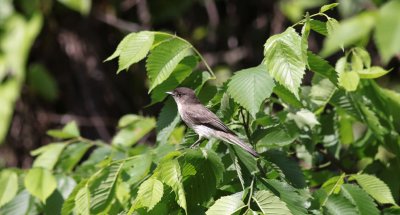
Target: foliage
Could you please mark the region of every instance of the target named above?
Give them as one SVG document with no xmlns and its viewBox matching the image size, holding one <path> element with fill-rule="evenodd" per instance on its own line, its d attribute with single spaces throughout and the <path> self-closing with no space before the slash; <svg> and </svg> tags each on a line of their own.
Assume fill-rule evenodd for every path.
<svg viewBox="0 0 400 215">
<path fill-rule="evenodd" d="M 120 43 L 114 52 L 107 60 L 118 58 L 119 72 L 146 58 L 146 67 L 152 104 L 166 99 L 164 92 L 180 86 L 188 86 L 195 90 L 200 100 L 216 113 L 242 138 L 246 138 L 260 154 L 260 158 L 255 158 L 237 147 L 211 140 L 196 149 L 186 148 L 196 140 L 194 132 L 182 130 L 176 106 L 169 97 L 157 119 L 136 115 L 126 115 L 119 120 L 117 133 L 110 144 L 83 138 L 76 123 L 72 122 L 61 129 L 51 130 L 47 133 L 57 141 L 31 152 L 36 157 L 32 168 L 28 170 L 6 169 L 0 172 L 0 214 L 7 214 L 102 214 L 346 214 L 373 214 L 398 212 L 399 192 L 398 175 L 393 175 L 399 168 L 400 119 L 397 113 L 400 106 L 400 94 L 379 86 L 374 79 L 387 74 L 387 70 L 372 64 L 369 53 L 357 42 L 375 27 L 375 15 L 366 13 L 339 23 L 325 14 L 337 4 L 323 6 L 317 14 L 309 15 L 284 31 L 267 39 L 264 48 L 264 56 L 259 65 L 241 70 L 221 86 L 217 87 L 206 81 L 216 77 L 203 57 L 188 41 L 175 35 L 153 31 L 144 31 L 128 34 Z M 313 32 L 327 37 L 321 56 L 308 51 L 308 37 Z M 333 67 L 322 57 L 351 45 Z M 314 75 L 310 86 L 300 84 L 307 70 Z M 364 29 L 346 38 L 349 29 L 364 23 Z M 157 130 L 156 143 L 152 146 L 145 137 L 151 135 L 153 130 Z M 387 60 L 398 49 L 383 56 Z M 205 65 L 206 71 L 199 69 L 201 63 Z M 388 6 L 383 6 L 380 10 L 386 11 Z"/>
</svg>

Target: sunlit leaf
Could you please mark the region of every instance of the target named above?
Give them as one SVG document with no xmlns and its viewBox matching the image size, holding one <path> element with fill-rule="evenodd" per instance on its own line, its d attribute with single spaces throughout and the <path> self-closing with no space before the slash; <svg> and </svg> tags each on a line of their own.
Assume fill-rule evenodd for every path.
<svg viewBox="0 0 400 215">
<path fill-rule="evenodd" d="M 242 200 L 242 192 L 241 192 L 228 196 L 224 196 L 217 200 L 206 212 L 207 215 L 230 215 L 242 209 L 245 205 Z"/>
<path fill-rule="evenodd" d="M 357 186 L 356 185 L 348 184 L 344 184 L 343 186 L 342 184 L 341 192 L 343 196 L 350 200 L 357 208 L 360 215 L 376 215 L 380 214 L 378 208 L 377 210 L 377 206 L 371 197 L 363 190 Z"/>
<path fill-rule="evenodd" d="M 254 198 L 253 199 L 264 214 L 279 215 L 290 215 L 292 214 L 288 208 L 287 209 L 286 203 L 282 201 L 276 196 L 271 192 L 266 190 L 262 190 L 255 192 L 255 193 L 252 198 Z"/>
<path fill-rule="evenodd" d="M 378 78 L 385 75 L 391 71 L 392 70 L 386 70 L 381 67 L 377 66 L 373 66 L 367 69 L 360 70 L 357 72 L 360 78 L 363 79 L 371 79 Z"/>
<path fill-rule="evenodd" d="M 324 5 L 321 7 L 319 12 L 322 13 L 326 11 L 331 10 L 331 9 L 336 7 L 340 4 L 338 3 L 331 3 L 333 4 Z"/>
<path fill-rule="evenodd" d="M 43 202 L 49 197 L 56 188 L 57 187 L 57 183 L 55 178 L 51 173 L 49 170 L 42 168 L 37 168 L 39 167 L 30 169 L 26 176 L 25 175 L 24 184 L 25 186 L 30 193 L 38 198 Z"/>
<path fill-rule="evenodd" d="M 163 195 L 163 185 L 160 181 L 156 179 L 150 178 L 143 182 L 140 186 L 138 192 L 137 201 L 139 201 L 141 205 L 148 208 L 147 210 L 150 211 L 161 199 Z"/>
<path fill-rule="evenodd" d="M 18 189 L 18 177 L 16 173 L 12 171 L 8 170 L 4 170 L 0 172 L 0 208 L 4 205 L 9 202 L 16 196 Z"/>
<path fill-rule="evenodd" d="M 56 164 L 62 152 L 67 145 L 68 144 L 62 143 L 52 143 L 47 145 L 46 145 L 39 148 L 31 152 L 31 154 L 35 156 L 39 155 L 35 160 L 33 164 L 33 167 L 41 167 L 46 168 L 50 170 L 52 170 Z"/>
<path fill-rule="evenodd" d="M 354 205 L 348 200 L 345 198 L 341 196 L 337 195 L 334 195 L 329 197 L 324 207 L 325 207 L 326 211 L 326 214 L 335 215 L 339 215 L 348 214 L 348 215 L 355 214 L 359 214 L 356 212 L 358 212 Z"/>
<path fill-rule="evenodd" d="M 358 175 L 352 175 L 352 176 L 363 189 L 365 191 L 380 203 L 385 204 L 395 204 L 392 194 L 390 190 L 386 184 L 378 178 L 372 175 L 362 174 Z"/>
</svg>

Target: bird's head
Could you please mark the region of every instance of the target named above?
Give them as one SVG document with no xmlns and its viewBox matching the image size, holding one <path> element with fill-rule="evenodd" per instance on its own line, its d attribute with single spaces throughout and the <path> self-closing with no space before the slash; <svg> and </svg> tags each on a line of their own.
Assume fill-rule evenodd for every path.
<svg viewBox="0 0 400 215">
<path fill-rule="evenodd" d="M 200 103 L 193 90 L 189 88 L 183 87 L 179 87 L 172 91 L 166 93 L 171 95 L 174 99 L 176 103 L 181 104 L 193 104 Z"/>
</svg>

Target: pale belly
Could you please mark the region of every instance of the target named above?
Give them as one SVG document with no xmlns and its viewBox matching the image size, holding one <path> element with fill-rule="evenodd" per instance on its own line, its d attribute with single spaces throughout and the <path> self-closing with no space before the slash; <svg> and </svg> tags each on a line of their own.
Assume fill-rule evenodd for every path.
<svg viewBox="0 0 400 215">
<path fill-rule="evenodd" d="M 199 136 L 204 137 L 208 139 L 214 137 L 215 135 L 214 130 L 206 126 L 202 125 L 195 125 L 197 126 L 193 126 L 192 128 Z"/>
</svg>

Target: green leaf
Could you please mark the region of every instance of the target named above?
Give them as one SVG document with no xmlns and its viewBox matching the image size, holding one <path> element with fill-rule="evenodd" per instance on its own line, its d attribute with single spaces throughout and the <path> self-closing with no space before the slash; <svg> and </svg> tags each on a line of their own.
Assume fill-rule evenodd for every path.
<svg viewBox="0 0 400 215">
<path fill-rule="evenodd" d="M 400 38 L 400 15 L 398 12 L 400 9 L 400 1 L 389 1 L 379 9 L 379 11 L 374 38 L 379 52 L 382 60 L 386 65 L 390 59 L 396 54 L 400 53 L 400 42 L 398 38 Z"/>
<path fill-rule="evenodd" d="M 59 0 L 57 1 L 63 4 L 69 8 L 78 12 L 82 14 L 83 15 L 88 15 L 90 11 L 92 2 L 91 0 Z"/>
<path fill-rule="evenodd" d="M 129 185 L 134 185 L 138 182 L 142 180 L 149 172 L 152 164 L 152 156 L 148 153 L 143 153 L 129 158 L 124 164 L 122 168 L 125 174 L 126 174 L 130 177 L 126 180 Z"/>
<path fill-rule="evenodd" d="M 337 194 L 340 192 L 341 186 L 344 182 L 344 174 L 340 175 L 342 176 L 336 176 L 331 178 L 324 183 L 323 182 L 322 189 L 324 189 L 326 192 L 328 197 L 333 194 Z"/>
<path fill-rule="evenodd" d="M 324 46 L 321 55 L 325 57 L 329 56 L 338 50 L 339 50 L 342 45 L 346 47 L 351 44 L 353 44 L 358 41 L 367 36 L 371 30 L 375 23 L 375 14 L 372 12 L 364 12 L 351 18 L 344 20 L 332 33 L 328 35 L 324 42 Z"/>
<path fill-rule="evenodd" d="M 379 210 L 376 208 L 377 206 L 371 197 L 363 190 L 357 186 L 356 185 L 348 184 L 343 184 L 341 190 L 341 194 L 349 200 L 356 206 L 360 215 L 376 215 L 380 214 Z"/>
<path fill-rule="evenodd" d="M 154 104 L 163 100 L 168 96 L 167 91 L 171 91 L 177 87 L 184 80 L 188 77 L 196 66 L 197 64 L 197 58 L 194 56 L 188 56 L 183 59 L 176 67 L 169 78 L 153 89 L 151 96 L 152 101 L 151 104 Z"/>
<path fill-rule="evenodd" d="M 12 171 L 8 170 L 4 170 L 0 172 L 0 208 L 4 205 L 9 202 L 16 196 L 18 189 L 18 177 L 16 173 Z"/>
<path fill-rule="evenodd" d="M 119 67 L 117 73 L 125 69 L 129 68 L 132 64 L 136 63 L 145 58 L 149 51 L 153 43 L 154 39 L 154 33 L 149 31 L 142 31 L 138 33 L 133 33 L 127 36 L 125 42 L 124 39 L 121 43 L 121 48 L 117 47 L 117 50 L 119 50 L 119 62 L 118 60 Z"/>
<path fill-rule="evenodd" d="M 63 151 L 60 156 L 59 161 L 57 165 L 57 167 L 61 168 L 63 171 L 67 172 L 71 172 L 73 169 L 79 162 L 92 145 L 88 143 L 82 142 L 77 142 L 79 143 L 69 144 Z"/>
<path fill-rule="evenodd" d="M 297 137 L 295 136 L 291 136 L 288 132 L 284 126 L 278 126 L 280 125 L 276 126 L 273 126 L 263 130 L 261 135 L 265 135 L 257 142 L 257 147 L 265 147 L 269 148 L 278 147 L 282 147 L 288 145 L 294 141 Z"/>
<path fill-rule="evenodd" d="M 359 107 L 361 111 L 364 116 L 364 120 L 365 122 L 368 126 L 374 133 L 374 135 L 375 135 L 379 138 L 383 137 L 388 131 L 380 122 L 380 121 L 375 112 L 371 110 L 366 106 L 364 105 L 360 105 Z"/>
<path fill-rule="evenodd" d="M 18 193 L 18 195 L 9 202 L 0 208 L 0 214 L 9 215 L 17 215 L 22 214 L 20 215 L 40 214 L 40 212 L 38 206 L 39 202 L 37 202 L 35 198 L 29 194 L 29 192 L 25 189 Z"/>
<path fill-rule="evenodd" d="M 90 193 L 87 183 L 86 185 L 81 188 L 80 188 L 75 197 L 75 208 L 74 208 L 77 214 L 88 215 L 90 215 Z"/>
<path fill-rule="evenodd" d="M 186 57 L 192 54 L 191 45 L 186 42 L 181 40 L 182 39 L 174 38 L 162 43 L 153 49 L 147 59 L 146 64 L 146 68 L 148 72 L 148 76 L 151 82 L 151 85 L 149 91 L 151 91 L 157 86 L 163 82 L 168 79 L 168 78 L 175 69 L 178 64 Z"/>
<path fill-rule="evenodd" d="M 197 150 L 189 149 L 184 155 L 181 161 L 185 164 L 181 173 L 188 176 L 184 181 L 185 190 L 187 198 L 188 203 L 194 205 L 198 203 L 201 204 L 209 201 L 210 199 L 215 193 L 219 184 L 222 180 L 223 174 L 225 170 L 222 162 L 220 158 L 214 151 L 205 149 Z"/>
<path fill-rule="evenodd" d="M 360 186 L 370 195 L 381 204 L 396 204 L 394 200 L 390 190 L 386 184 L 378 178 L 372 175 L 362 174 L 358 175 L 352 175 L 351 179 L 352 178 L 355 179 Z"/>
<path fill-rule="evenodd" d="M 113 54 L 108 57 L 108 58 L 104 60 L 104 62 L 109 61 L 119 56 L 120 56 L 122 48 L 124 48 L 125 47 L 127 42 L 133 37 L 135 37 L 136 33 L 131 33 L 127 35 L 126 35 L 121 41 L 118 45 L 116 49 L 113 53 Z"/>
<path fill-rule="evenodd" d="M 165 160 L 161 162 L 155 171 L 155 174 L 158 174 L 158 178 L 173 189 L 177 197 L 177 202 L 186 212 L 187 210 L 186 200 L 184 188 L 182 182 L 182 176 L 180 166 L 177 160 L 175 159 L 171 159 L 173 160 Z"/>
<path fill-rule="evenodd" d="M 74 188 L 67 198 L 65 200 L 62 206 L 61 213 L 61 215 L 70 215 L 73 211 L 75 207 L 76 203 L 75 199 L 78 193 L 81 189 L 87 185 L 87 179 L 83 179 L 85 180 L 80 181 L 80 183 L 74 187 Z"/>
<path fill-rule="evenodd" d="M 154 118 L 146 117 L 138 117 L 140 118 L 133 123 L 128 126 L 125 127 L 119 131 L 118 132 L 114 137 L 112 141 L 113 146 L 114 145 L 120 145 L 129 147 L 137 143 L 137 142 L 151 131 L 152 131 L 156 124 L 155 120 Z"/>
<path fill-rule="evenodd" d="M 267 182 L 272 188 L 268 187 L 268 189 L 272 191 L 277 196 L 279 196 L 280 200 L 285 202 L 287 207 L 291 212 L 292 214 L 299 215 L 304 215 L 308 214 L 307 211 L 308 205 L 309 203 L 307 197 L 298 193 L 297 190 L 285 182 L 272 179 L 268 179 Z"/>
<path fill-rule="evenodd" d="M 293 28 L 289 27 L 286 31 L 280 34 L 272 36 L 266 42 L 264 46 L 264 58 L 263 63 L 267 66 L 267 70 L 271 75 L 277 81 L 298 97 L 298 90 L 305 72 L 306 59 L 304 59 L 302 45 L 302 39 L 296 32 Z"/>
<path fill-rule="evenodd" d="M 360 57 L 363 63 L 366 68 L 370 68 L 371 66 L 371 58 L 368 52 L 363 48 L 359 47 L 355 47 L 354 49 L 353 47 L 353 53 Z"/>
<path fill-rule="evenodd" d="M 309 51 L 308 54 L 308 63 L 310 67 L 310 70 L 323 76 L 324 77 L 328 78 L 331 82 L 337 86 L 338 82 L 337 74 L 334 68 L 325 60 L 319 56 L 314 54 L 313 53 Z"/>
<path fill-rule="evenodd" d="M 303 106 L 303 105 L 295 95 L 287 89 L 278 83 L 276 83 L 276 85 L 273 90 L 273 91 L 282 101 L 291 105 L 296 108 L 302 108 Z"/>
<path fill-rule="evenodd" d="M 326 213 L 323 214 L 336 215 L 349 215 L 358 214 L 356 209 L 352 203 L 350 201 L 343 197 L 339 195 L 333 195 L 328 198 L 328 200 L 325 205 Z"/>
<path fill-rule="evenodd" d="M 360 78 L 357 72 L 353 71 L 348 71 L 350 72 L 346 72 L 340 73 L 339 78 L 339 85 L 343 87 L 346 91 L 354 91 L 357 89 L 360 79 Z"/>
<path fill-rule="evenodd" d="M 312 30 L 322 35 L 326 36 L 328 33 L 326 28 L 326 24 L 325 23 L 318 20 L 312 20 L 314 19 L 310 20 L 310 26 Z"/>
<path fill-rule="evenodd" d="M 50 130 L 46 133 L 49 135 L 56 138 L 63 139 L 68 139 L 81 136 L 77 125 L 75 121 L 72 121 L 65 125 L 63 129 L 61 130 Z"/>
<path fill-rule="evenodd" d="M 299 188 L 305 188 L 306 184 L 304 176 L 300 168 L 297 163 L 291 159 L 287 158 L 286 154 L 282 152 L 275 150 L 271 150 L 266 152 L 266 157 L 269 162 L 271 162 L 277 166 L 282 173 L 283 177 L 293 185 L 294 187 Z"/>
<path fill-rule="evenodd" d="M 49 71 L 41 64 L 34 64 L 29 67 L 29 70 L 27 74 L 27 81 L 30 88 L 31 89 L 40 96 L 47 101 L 53 101 L 58 98 L 59 93 L 59 89 L 56 81 Z"/>
<path fill-rule="evenodd" d="M 115 194 L 114 189 L 116 182 L 120 172 L 123 165 L 123 161 L 118 163 L 113 163 L 109 166 L 105 168 L 101 171 L 101 174 L 92 179 L 89 188 L 91 196 L 90 203 L 91 207 L 90 210 L 91 214 L 94 213 L 98 213 L 104 211 L 110 204 L 112 200 L 113 195 Z"/>
<path fill-rule="evenodd" d="M 157 142 L 161 145 L 162 145 L 166 144 L 173 130 L 177 125 L 180 121 L 180 117 L 175 103 L 172 98 L 169 98 L 166 102 L 159 115 L 156 127 L 157 133 Z"/>
<path fill-rule="evenodd" d="M 265 65 L 264 64 L 258 66 L 242 70 L 236 72 L 232 79 L 228 84 L 227 92 L 235 101 L 245 108 L 255 117 L 256 113 L 260 110 L 260 107 L 264 100 L 270 96 L 275 85 L 273 80 L 267 73 Z"/>
<path fill-rule="evenodd" d="M 337 7 L 339 4 L 340 3 L 331 3 L 333 4 L 324 5 L 320 8 L 319 12 L 321 13 L 325 13 L 324 12 L 332 9 L 333 8 Z"/>
<path fill-rule="evenodd" d="M 327 23 L 326 21 L 326 26 L 328 35 L 332 35 L 336 30 L 339 26 L 339 22 L 336 19 L 332 18 L 328 18 Z M 342 49 L 344 48 L 342 47 L 341 47 Z"/>
<path fill-rule="evenodd" d="M 288 208 L 285 202 L 282 201 L 276 196 L 271 192 L 266 190 L 263 190 L 255 192 L 254 196 L 252 197 L 253 199 L 264 214 L 279 215 L 283 215 L 287 214 L 290 215 L 292 214 Z"/>
<path fill-rule="evenodd" d="M 24 180 L 24 184 L 27 190 L 33 195 L 38 198 L 43 202 L 51 195 L 56 188 L 57 187 L 57 183 L 55 178 L 49 170 L 42 168 L 40 168 L 36 167 L 29 170 Z"/>
<path fill-rule="evenodd" d="M 39 148 L 31 152 L 31 155 L 40 155 L 40 156 L 36 158 L 33 164 L 33 167 L 42 167 L 47 169 L 52 170 L 57 162 L 62 152 L 67 145 L 68 144 L 62 143 L 53 143 L 46 145 Z"/>
<path fill-rule="evenodd" d="M 287 116 L 288 119 L 294 120 L 294 121 L 299 128 L 304 128 L 308 127 L 312 129 L 317 125 L 320 125 L 319 121 L 317 119 L 314 113 L 307 109 L 302 108 L 294 114 L 292 113 L 288 113 Z"/>
<path fill-rule="evenodd" d="M 242 200 L 242 192 L 240 192 L 232 195 L 226 196 L 224 196 L 217 200 L 206 212 L 207 215 L 230 215 L 235 213 L 236 212 L 241 210 L 245 205 Z"/>
<path fill-rule="evenodd" d="M 359 70 L 358 72 L 357 72 L 360 78 L 365 79 L 373 79 L 378 78 L 384 75 L 385 75 L 391 71 L 392 70 L 386 70 L 381 67 L 377 66 L 373 66 L 368 69 Z"/>
<path fill-rule="evenodd" d="M 163 195 L 163 186 L 162 182 L 156 179 L 150 178 L 143 182 L 140 186 L 138 192 L 137 201 L 139 201 L 141 206 L 148 207 L 147 211 L 150 211 L 161 199 Z"/>
<path fill-rule="evenodd" d="M 336 91 L 337 89 L 335 86 L 329 79 L 325 78 L 314 78 L 317 76 L 314 76 L 313 83 L 309 96 L 310 97 L 310 101 L 314 104 L 319 108 L 323 108 L 330 100 Z"/>
</svg>

